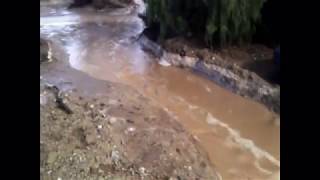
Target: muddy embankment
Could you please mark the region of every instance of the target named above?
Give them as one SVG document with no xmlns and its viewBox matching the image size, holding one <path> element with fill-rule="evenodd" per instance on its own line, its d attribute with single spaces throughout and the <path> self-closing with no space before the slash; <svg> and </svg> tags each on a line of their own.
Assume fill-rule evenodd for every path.
<svg viewBox="0 0 320 180">
<path fill-rule="evenodd" d="M 70 67 L 67 55 L 56 45 L 52 43 L 48 44 L 46 40 L 40 38 L 40 138 L 40 176 L 42 180 L 51 179 L 154 179 L 220 179 L 209 160 L 206 153 L 199 147 L 198 143 L 176 120 L 171 117 L 162 109 L 130 87 L 121 84 L 98 80 Z"/>
<path fill-rule="evenodd" d="M 183 54 L 175 52 L 170 46 L 174 42 L 167 41 L 161 46 L 150 40 L 143 34 L 139 39 L 139 40 L 144 49 L 151 52 L 153 54 L 162 62 L 166 65 L 168 63 L 172 65 L 184 68 L 189 68 L 200 74 L 205 76 L 221 86 L 241 96 L 252 99 L 265 105 L 270 110 L 280 115 L 280 86 L 278 85 L 269 83 L 254 72 L 248 70 L 241 67 L 235 63 L 229 62 L 218 56 L 212 55 L 207 56 L 208 52 L 203 52 L 199 51 L 189 56 L 185 51 Z"/>
</svg>

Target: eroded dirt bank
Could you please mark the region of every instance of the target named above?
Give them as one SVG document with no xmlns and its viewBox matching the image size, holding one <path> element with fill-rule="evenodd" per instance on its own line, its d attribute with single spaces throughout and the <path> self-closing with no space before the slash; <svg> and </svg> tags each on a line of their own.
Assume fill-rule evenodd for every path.
<svg viewBox="0 0 320 180">
<path fill-rule="evenodd" d="M 281 77 L 276 77 L 279 70 L 273 67 L 267 66 L 265 62 L 269 63 L 270 60 L 256 61 L 253 63 L 247 60 L 251 57 L 244 57 L 230 58 L 230 55 L 222 52 L 214 53 L 205 48 L 200 48 L 195 45 L 191 45 L 190 42 L 183 39 L 170 39 L 166 41 L 161 45 L 159 45 L 150 40 L 146 36 L 142 36 L 139 40 L 144 48 L 145 49 L 151 52 L 162 61 L 167 62 L 172 65 L 185 68 L 189 68 L 202 75 L 214 81 L 214 82 L 238 95 L 252 99 L 263 104 L 272 111 L 280 115 L 280 86 L 274 83 L 270 83 L 266 79 L 272 81 L 276 78 L 280 78 Z M 263 58 L 272 58 L 269 53 Z M 263 55 L 260 51 L 256 56 Z M 263 67 L 257 67 L 261 62 Z M 275 69 L 270 72 L 266 71 L 269 69 Z M 260 57 L 253 57 L 254 59 L 258 59 Z M 265 79 L 261 78 L 262 75 Z M 258 76 L 257 72 L 260 73 Z"/>
<path fill-rule="evenodd" d="M 71 68 L 66 61 L 60 59 L 66 57 L 64 53 L 55 51 L 55 47 L 51 44 L 52 53 L 58 55 L 51 60 L 45 59 L 46 55 L 40 57 L 40 69 L 41 73 L 40 80 L 40 116 L 41 120 L 40 143 L 40 171 L 41 179 L 152 179 L 219 179 L 205 152 L 201 150 L 193 137 L 185 131 L 180 124 L 159 107 L 128 86 L 94 79 L 83 73 Z"/>
</svg>

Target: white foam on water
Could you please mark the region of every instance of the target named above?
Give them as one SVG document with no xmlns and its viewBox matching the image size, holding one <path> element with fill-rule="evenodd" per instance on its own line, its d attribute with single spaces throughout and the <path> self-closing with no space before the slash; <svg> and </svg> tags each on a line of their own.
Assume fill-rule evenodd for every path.
<svg viewBox="0 0 320 180">
<path fill-rule="evenodd" d="M 271 176 L 268 180 L 280 180 L 280 171 Z"/>
<path fill-rule="evenodd" d="M 197 106 L 193 106 L 195 105 L 188 104 L 188 108 L 191 110 L 199 109 L 199 107 Z"/>
<path fill-rule="evenodd" d="M 144 1 L 142 0 L 134 0 L 134 1 L 138 6 L 138 13 L 143 14 L 145 14 L 146 10 L 146 5 Z"/>
<path fill-rule="evenodd" d="M 255 163 L 254 161 L 254 166 L 260 171 L 266 174 L 271 175 L 274 173 L 262 167 L 261 166 L 257 161 Z"/>
<path fill-rule="evenodd" d="M 211 93 L 212 91 L 207 85 L 205 88 L 207 92 Z"/>
<path fill-rule="evenodd" d="M 167 61 L 165 59 L 161 58 L 159 62 L 159 64 L 166 67 L 171 66 L 171 64 Z"/>
<path fill-rule="evenodd" d="M 271 154 L 255 145 L 253 141 L 249 139 L 244 138 L 240 136 L 240 133 L 233 129 L 227 124 L 222 122 L 216 118 L 215 118 L 210 114 L 212 113 L 208 113 L 207 116 L 206 120 L 209 125 L 218 126 L 225 128 L 229 133 L 228 141 L 234 143 L 235 143 L 241 147 L 241 148 L 246 150 L 253 154 L 256 159 L 259 160 L 264 159 L 264 158 L 268 160 L 275 165 L 279 167 L 280 167 L 280 161 L 279 161 L 274 157 Z M 260 164 L 259 167 L 261 167 Z"/>
<path fill-rule="evenodd" d="M 51 44 L 52 43 L 48 42 L 48 48 L 49 46 L 48 50 L 48 54 L 47 59 L 48 57 L 48 62 L 51 62 L 53 60 L 52 55 L 52 49 Z"/>
</svg>

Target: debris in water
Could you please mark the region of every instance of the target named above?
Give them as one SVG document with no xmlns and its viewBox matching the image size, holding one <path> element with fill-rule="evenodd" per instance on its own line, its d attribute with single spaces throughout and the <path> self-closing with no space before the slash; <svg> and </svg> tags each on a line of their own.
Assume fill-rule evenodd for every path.
<svg viewBox="0 0 320 180">
<path fill-rule="evenodd" d="M 210 88 L 207 86 L 205 88 L 207 92 L 211 93 L 212 92 Z"/>
<path fill-rule="evenodd" d="M 189 103 L 188 107 L 191 111 L 192 110 L 198 109 L 198 106 L 190 105 Z"/>
<path fill-rule="evenodd" d="M 215 118 L 209 113 L 208 114 L 206 120 L 209 125 L 215 125 L 219 124 L 219 120 L 218 120 Z"/>
</svg>

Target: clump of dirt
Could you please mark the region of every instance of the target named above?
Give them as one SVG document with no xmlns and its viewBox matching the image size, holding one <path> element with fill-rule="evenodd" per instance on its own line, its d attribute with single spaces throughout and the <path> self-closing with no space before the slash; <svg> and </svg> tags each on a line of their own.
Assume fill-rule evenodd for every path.
<svg viewBox="0 0 320 180">
<path fill-rule="evenodd" d="M 129 87 L 124 85 L 94 79 L 78 71 L 71 68 L 65 63 L 58 60 L 41 64 L 40 69 L 41 74 L 40 82 L 40 175 L 42 180 L 51 179 L 151 179 L 218 179 L 218 175 L 205 152 L 200 148 L 198 143 L 179 123 L 151 101 Z"/>
</svg>

